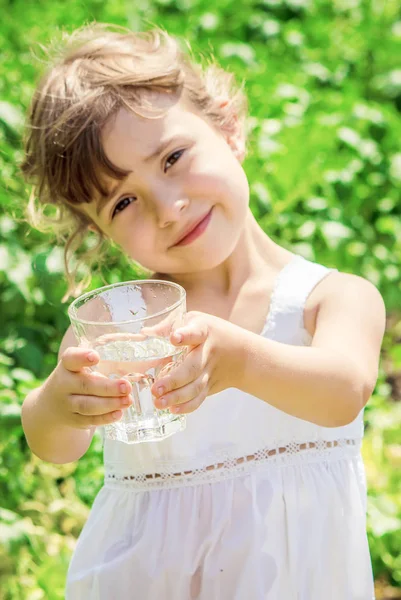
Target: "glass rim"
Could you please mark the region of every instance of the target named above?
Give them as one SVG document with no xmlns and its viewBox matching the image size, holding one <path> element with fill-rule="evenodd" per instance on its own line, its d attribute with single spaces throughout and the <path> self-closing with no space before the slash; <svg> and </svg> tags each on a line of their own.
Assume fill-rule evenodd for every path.
<svg viewBox="0 0 401 600">
<path fill-rule="evenodd" d="M 115 284 L 110 284 L 85 293 L 76 298 L 69 306 L 67 312 L 71 321 L 87 325 L 106 326 L 131 324 L 149 320 L 164 314 L 170 312 L 179 306 L 186 297 L 186 292 L 184 288 L 178 284 L 162 280 L 152 279 L 146 279 L 144 280 L 133 280 L 122 282 Z M 97 293 L 102 293 L 107 290 L 125 286 L 132 284 L 139 285 L 150 283 L 153 284 L 155 283 L 174 287 L 178 289 L 180 293 L 180 297 L 175 303 L 168 307 L 149 316 L 136 318 L 123 321 L 109 321 L 105 322 L 93 321 L 82 319 L 76 315 L 76 304 Z"/>
</svg>

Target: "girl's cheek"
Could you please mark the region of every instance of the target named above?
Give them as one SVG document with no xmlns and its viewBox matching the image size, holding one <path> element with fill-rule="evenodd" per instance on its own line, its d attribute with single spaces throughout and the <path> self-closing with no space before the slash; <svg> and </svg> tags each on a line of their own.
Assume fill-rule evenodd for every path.
<svg viewBox="0 0 401 600">
<path fill-rule="evenodd" d="M 126 233 L 124 231 L 123 242 L 119 244 L 132 258 L 140 261 L 140 257 L 144 256 L 145 257 L 153 254 L 152 241 L 154 238 L 154 234 L 148 227 L 131 225 Z"/>
</svg>

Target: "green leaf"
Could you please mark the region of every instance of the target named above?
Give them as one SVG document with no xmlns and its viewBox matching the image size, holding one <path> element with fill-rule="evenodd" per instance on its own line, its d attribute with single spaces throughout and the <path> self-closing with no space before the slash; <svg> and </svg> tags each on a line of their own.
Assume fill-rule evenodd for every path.
<svg viewBox="0 0 401 600">
<path fill-rule="evenodd" d="M 14 380 L 18 381 L 29 382 L 35 379 L 34 375 L 29 371 L 25 369 L 20 368 L 16 368 L 11 370 L 11 373 L 10 373 Z"/>
<path fill-rule="evenodd" d="M 255 64 L 255 52 L 251 46 L 244 43 L 227 42 L 222 44 L 220 48 L 220 55 L 225 58 L 231 58 L 235 57 L 241 59 L 246 65 L 251 66 Z"/>
<path fill-rule="evenodd" d="M 361 138 L 358 132 L 350 128 L 346 127 L 343 127 L 338 130 L 337 134 L 339 139 L 348 145 L 353 148 L 358 148 L 361 142 Z"/>
<path fill-rule="evenodd" d="M 0 364 L 8 366 L 10 366 L 14 364 L 14 362 L 12 358 L 0 352 Z"/>
<path fill-rule="evenodd" d="M 325 209 L 328 207 L 328 203 L 326 198 L 320 197 L 313 197 L 305 201 L 305 205 L 310 209 L 316 211 L 320 211 Z"/>
<path fill-rule="evenodd" d="M 391 348 L 392 349 L 388 352 L 390 357 L 393 362 L 394 369 L 399 370 L 401 370 L 401 345 L 398 344 Z"/>
<path fill-rule="evenodd" d="M 321 226 L 321 230 L 324 237 L 327 243 L 330 248 L 337 248 L 340 242 L 347 239 L 351 237 L 353 233 L 352 229 L 344 225 L 344 224 L 332 221 L 325 221 Z"/>
<path fill-rule="evenodd" d="M 4 122 L 11 130 L 18 132 L 21 128 L 24 122 L 24 118 L 20 108 L 8 102 L 4 101 L 0 101 L 0 120 Z"/>
<path fill-rule="evenodd" d="M 391 178 L 397 183 L 401 183 L 401 153 L 396 153 L 391 157 L 390 162 L 390 169 L 389 173 Z"/>
</svg>

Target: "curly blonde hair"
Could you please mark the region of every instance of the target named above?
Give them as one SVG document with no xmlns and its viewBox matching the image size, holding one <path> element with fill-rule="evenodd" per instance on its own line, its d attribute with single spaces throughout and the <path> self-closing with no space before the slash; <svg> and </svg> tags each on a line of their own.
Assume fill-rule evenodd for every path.
<svg viewBox="0 0 401 600">
<path fill-rule="evenodd" d="M 234 118 L 243 127 L 246 111 L 246 99 L 241 88 L 236 86 L 232 75 L 210 62 L 203 68 L 191 60 L 175 39 L 160 29 L 136 33 L 121 27 L 95 24 L 80 29 L 69 35 L 63 34 L 61 48 L 56 46 L 50 65 L 34 93 L 29 115 L 24 160 L 21 167 L 26 179 L 33 184 L 27 212 L 29 222 L 40 231 L 51 231 L 65 244 L 64 259 L 68 288 L 65 298 L 78 294 L 90 283 L 92 266 L 99 259 L 105 238 L 99 230 L 96 246 L 82 251 L 90 223 L 89 219 L 80 208 L 80 204 L 106 197 L 105 175 L 118 179 L 125 177 L 126 173 L 111 163 L 105 155 L 100 140 L 102 127 L 122 106 L 140 114 L 144 90 L 180 94 L 185 92 L 194 106 L 219 127 L 229 129 Z M 231 110 L 221 110 L 221 97 L 229 101 Z M 86 275 L 78 281 L 81 264 L 86 264 Z M 49 204 L 54 208 L 49 216 Z M 80 248 L 79 259 L 75 255 Z"/>
</svg>

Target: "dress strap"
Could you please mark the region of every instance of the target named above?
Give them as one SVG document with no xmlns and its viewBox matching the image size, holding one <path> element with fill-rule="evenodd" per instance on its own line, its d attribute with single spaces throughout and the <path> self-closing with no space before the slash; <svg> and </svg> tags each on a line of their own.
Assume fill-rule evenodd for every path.
<svg viewBox="0 0 401 600">
<path fill-rule="evenodd" d="M 278 276 L 275 287 L 272 294 L 269 313 L 263 333 L 264 334 L 268 333 L 273 340 L 277 331 L 281 340 L 286 331 L 290 334 L 300 330 L 304 330 L 304 310 L 307 299 L 315 287 L 329 274 L 336 271 L 336 269 L 330 269 L 322 265 L 309 261 L 298 255 L 295 255 Z"/>
</svg>

